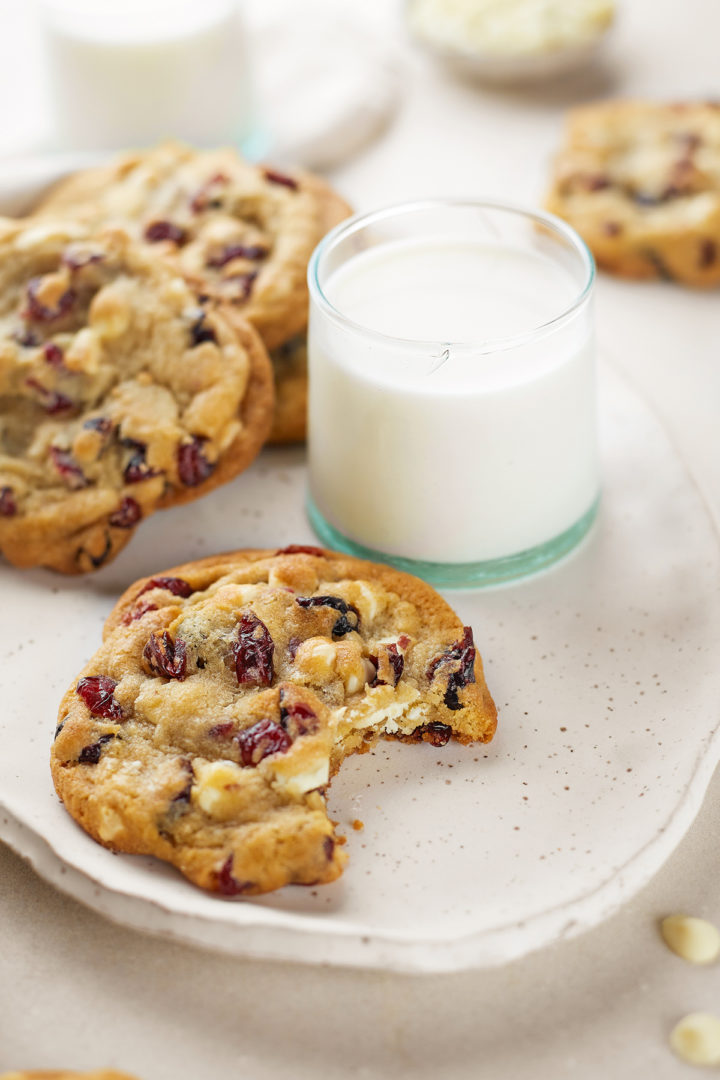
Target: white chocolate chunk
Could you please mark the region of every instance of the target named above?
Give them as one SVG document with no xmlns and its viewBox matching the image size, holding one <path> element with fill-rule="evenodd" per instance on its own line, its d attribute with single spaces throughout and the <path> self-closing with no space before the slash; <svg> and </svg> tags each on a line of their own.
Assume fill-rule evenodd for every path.
<svg viewBox="0 0 720 1080">
<path fill-rule="evenodd" d="M 703 919 L 682 915 L 673 915 L 664 919 L 661 924 L 661 934 L 667 946 L 680 957 L 692 964 L 707 964 L 716 960 L 720 951 L 720 932 L 713 924 Z"/>
<path fill-rule="evenodd" d="M 683 1060 L 691 1064 L 702 1066 L 710 1066 L 720 1064 L 720 1018 L 711 1014 L 698 1012 L 686 1016 L 677 1023 L 670 1034 L 670 1044 L 674 1052 Z"/>
<path fill-rule="evenodd" d="M 218 820 L 226 820 L 232 817 L 236 811 L 242 789 L 240 785 L 242 771 L 238 765 L 228 761 L 216 761 L 203 764 L 196 768 L 197 781 L 192 790 L 192 799 L 206 814 Z"/>
<path fill-rule="evenodd" d="M 101 839 L 106 842 L 110 842 L 118 836 L 123 830 L 124 826 L 123 821 L 119 815 L 111 807 L 104 807 L 101 809 L 98 830 Z"/>
</svg>

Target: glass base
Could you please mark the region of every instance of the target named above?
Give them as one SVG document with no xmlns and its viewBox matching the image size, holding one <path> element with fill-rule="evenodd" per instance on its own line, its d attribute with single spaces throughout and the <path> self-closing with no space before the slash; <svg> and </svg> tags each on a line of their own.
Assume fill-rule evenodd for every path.
<svg viewBox="0 0 720 1080">
<path fill-rule="evenodd" d="M 536 547 L 510 556 L 473 563 L 441 563 L 420 561 L 384 553 L 356 543 L 335 529 L 321 514 L 309 494 L 306 507 L 311 526 L 326 547 L 362 558 L 385 563 L 417 576 L 434 585 L 451 588 L 483 587 L 510 581 L 535 573 L 551 565 L 571 551 L 588 532 L 596 517 L 600 501 L 600 496 L 577 522 L 560 535 Z"/>
</svg>

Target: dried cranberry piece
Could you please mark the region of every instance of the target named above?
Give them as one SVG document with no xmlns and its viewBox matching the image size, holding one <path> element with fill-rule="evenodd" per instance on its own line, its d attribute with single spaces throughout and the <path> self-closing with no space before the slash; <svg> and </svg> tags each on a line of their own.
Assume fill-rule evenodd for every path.
<svg viewBox="0 0 720 1080">
<path fill-rule="evenodd" d="M 299 545 L 291 544 L 274 552 L 275 556 L 287 554 L 307 554 L 319 557 L 327 557 L 325 551 L 318 547 L 310 545 Z"/>
<path fill-rule="evenodd" d="M 292 744 L 292 740 L 286 731 L 276 722 L 268 719 L 264 719 L 239 733 L 237 737 L 241 761 L 244 766 L 255 766 L 266 757 L 272 754 L 286 752 Z"/>
<path fill-rule="evenodd" d="M 298 181 L 291 177 L 272 169 L 264 169 L 263 173 L 266 180 L 272 183 L 284 186 L 292 190 L 297 190 L 299 187 Z"/>
<path fill-rule="evenodd" d="M 78 465 L 73 458 L 69 451 L 60 448 L 55 446 L 50 446 L 50 456 L 54 466 L 60 474 L 68 483 L 72 488 L 77 489 L 88 486 L 89 482 Z"/>
<path fill-rule="evenodd" d="M 78 759 L 79 763 L 88 764 L 96 764 L 99 762 L 103 748 L 108 742 L 115 738 L 114 734 L 110 733 L 100 736 L 95 743 L 85 746 L 81 751 Z"/>
<path fill-rule="evenodd" d="M 84 268 L 89 265 L 104 261 L 105 257 L 103 253 L 97 252 L 70 252 L 66 251 L 62 257 L 62 264 L 73 272 Z"/>
<path fill-rule="evenodd" d="M 193 347 L 205 342 L 210 342 L 217 343 L 217 338 L 215 332 L 211 327 L 205 324 L 206 314 L 203 310 L 191 327 L 190 331 Z"/>
<path fill-rule="evenodd" d="M 360 616 L 356 607 L 348 603 L 341 598 L 333 596 L 321 596 L 317 597 L 297 597 L 297 604 L 306 609 L 321 606 L 330 607 L 340 612 L 340 617 L 335 623 L 332 630 L 332 635 L 335 640 L 359 628 Z"/>
<path fill-rule="evenodd" d="M 99 417 L 95 418 L 90 418 L 83 423 L 84 429 L 94 430 L 104 437 L 108 436 L 111 432 L 113 428 L 112 422 L 108 419 L 104 417 Z"/>
<path fill-rule="evenodd" d="M 143 650 L 143 656 L 153 673 L 171 679 L 183 680 L 186 676 L 187 657 L 185 644 L 183 640 L 179 638 L 173 639 L 167 631 L 156 631 L 149 638 Z"/>
<path fill-rule="evenodd" d="M 62 366 L 64 357 L 63 350 L 56 344 L 52 342 L 49 342 L 44 345 L 43 354 L 45 361 L 52 366 L 57 367 Z"/>
<path fill-rule="evenodd" d="M 436 747 L 441 747 L 447 744 L 452 735 L 452 728 L 447 725 L 434 721 L 420 726 L 414 730 L 413 735 L 431 744 Z"/>
<path fill-rule="evenodd" d="M 454 644 L 442 654 L 432 660 L 427 670 L 427 679 L 432 680 L 435 676 L 438 667 L 450 663 L 457 664 L 456 670 L 450 673 L 444 698 L 445 705 L 451 710 L 456 711 L 464 708 L 458 698 L 458 691 L 467 685 L 475 682 L 475 675 L 474 666 L 476 654 L 471 627 L 467 626 L 463 628 L 463 638 Z"/>
<path fill-rule="evenodd" d="M 633 193 L 633 199 L 637 205 L 650 207 L 655 206 L 664 201 L 665 195 L 660 195 L 660 196 L 638 191 Z"/>
<path fill-rule="evenodd" d="M 50 390 L 42 385 L 39 381 L 32 377 L 30 377 L 25 380 L 26 385 L 37 392 L 41 398 L 42 406 L 49 415 L 54 415 L 71 410 L 75 407 L 73 401 L 64 394 L 58 391 Z"/>
<path fill-rule="evenodd" d="M 295 661 L 296 654 L 298 649 L 302 643 L 302 639 L 296 636 L 292 636 L 288 641 L 287 646 L 287 652 L 291 661 Z"/>
<path fill-rule="evenodd" d="M 229 276 L 225 279 L 225 284 L 232 284 L 237 287 L 237 291 L 233 297 L 233 301 L 243 301 L 249 299 L 252 292 L 254 282 L 258 275 L 256 271 L 240 274 L 236 274 Z"/>
<path fill-rule="evenodd" d="M 109 518 L 109 525 L 120 528 L 131 528 L 142 518 L 142 512 L 140 507 L 136 500 L 131 497 L 124 497 L 116 511 L 111 514 Z"/>
<path fill-rule="evenodd" d="M 699 263 L 699 268 L 704 269 L 709 268 L 717 261 L 718 251 L 717 245 L 715 241 L 711 239 L 705 239 L 701 245 Z"/>
<path fill-rule="evenodd" d="M 13 489 L 9 485 L 5 485 L 0 488 L 0 516 L 7 517 L 14 516 L 17 512 L 17 503 L 15 498 Z"/>
<path fill-rule="evenodd" d="M 217 209 L 223 204 L 217 192 L 214 197 L 211 192 L 211 188 L 226 185 L 229 181 L 228 177 L 222 173 L 217 173 L 208 179 L 199 189 L 190 201 L 190 207 L 193 212 L 198 213 L 208 209 Z"/>
<path fill-rule="evenodd" d="M 684 152 L 688 155 L 692 155 L 702 144 L 702 137 L 697 133 L 686 131 L 688 132 L 679 132 L 674 135 L 674 139 L 679 143 Z"/>
<path fill-rule="evenodd" d="M 149 579 L 138 593 L 136 599 L 146 592 L 156 588 L 162 589 L 170 592 L 174 595 L 186 598 L 190 596 L 194 591 L 193 587 L 184 579 L 176 577 L 167 577 L 160 576 Z"/>
<path fill-rule="evenodd" d="M 393 686 L 396 686 L 404 671 L 404 658 L 402 654 L 399 650 L 398 645 L 394 643 L 390 643 L 384 647 L 392 674 L 393 680 Z"/>
<path fill-rule="evenodd" d="M 260 245 L 247 245 L 236 243 L 225 246 L 220 253 L 211 256 L 207 259 L 206 264 L 209 268 L 222 268 L 234 259 L 238 258 L 242 258 L 255 261 L 265 258 L 269 253 L 267 248 Z"/>
<path fill-rule="evenodd" d="M 181 762 L 182 767 L 188 777 L 186 784 L 171 800 L 171 804 L 189 803 L 193 784 L 195 777 L 193 766 L 191 761 L 184 758 Z"/>
<path fill-rule="evenodd" d="M 334 837 L 330 836 L 326 836 L 323 841 L 323 850 L 328 861 L 332 861 L 336 844 Z"/>
<path fill-rule="evenodd" d="M 124 481 L 129 484 L 142 482 L 143 481 L 160 475 L 159 471 L 149 466 L 146 460 L 146 445 L 132 440 L 124 440 L 125 444 L 132 447 L 135 451 L 130 458 L 123 472 Z"/>
<path fill-rule="evenodd" d="M 22 329 L 14 332 L 12 336 L 17 343 L 23 347 L 36 347 L 40 344 L 40 340 L 36 334 L 28 329 Z"/>
<path fill-rule="evenodd" d="M 286 701 L 285 691 L 280 692 L 280 722 L 285 731 L 294 739 L 303 735 L 316 733 L 319 728 L 319 722 L 316 714 L 312 708 L 300 701 L 290 702 Z"/>
<path fill-rule="evenodd" d="M 217 891 L 223 895 L 230 896 L 240 895 L 252 887 L 252 882 L 240 882 L 232 875 L 233 863 L 233 856 L 229 855 L 219 872 L 217 872 Z"/>
<path fill-rule="evenodd" d="M 167 240 L 171 241 L 177 245 L 181 245 L 184 241 L 186 237 L 186 231 L 181 227 L 167 220 L 158 220 L 148 224 L 144 232 L 145 239 L 150 242 L 158 242 Z"/>
<path fill-rule="evenodd" d="M 227 721 L 213 726 L 208 731 L 208 736 L 215 738 L 226 738 L 234 732 L 235 728 L 235 723 L 232 721 Z"/>
<path fill-rule="evenodd" d="M 214 472 L 215 464 L 209 461 L 203 454 L 202 447 L 206 440 L 201 437 L 193 437 L 192 442 L 179 445 L 177 453 L 178 471 L 181 482 L 186 486 L 190 487 L 197 486 L 205 481 Z"/>
<path fill-rule="evenodd" d="M 124 719 L 123 709 L 113 696 L 117 681 L 106 675 L 82 677 L 76 687 L 76 691 L 90 711 L 91 715 L 119 721 Z"/>
<path fill-rule="evenodd" d="M 143 602 L 124 614 L 121 621 L 124 625 L 128 625 L 132 622 L 138 620 L 150 611 L 158 610 L 156 605 Z"/>
<path fill-rule="evenodd" d="M 233 644 L 233 656 L 235 663 L 238 684 L 271 685 L 274 676 L 273 657 L 275 646 L 267 627 L 257 616 L 250 612 L 242 615 L 238 624 L 238 641 Z"/>
<path fill-rule="evenodd" d="M 38 277 L 30 280 L 26 288 L 27 302 L 27 307 L 23 313 L 23 317 L 36 322 L 52 322 L 67 314 L 72 308 L 76 300 L 76 292 L 72 289 L 66 290 L 59 298 L 56 306 L 51 308 L 41 302 L 38 298 L 38 292 L 43 279 Z"/>
</svg>

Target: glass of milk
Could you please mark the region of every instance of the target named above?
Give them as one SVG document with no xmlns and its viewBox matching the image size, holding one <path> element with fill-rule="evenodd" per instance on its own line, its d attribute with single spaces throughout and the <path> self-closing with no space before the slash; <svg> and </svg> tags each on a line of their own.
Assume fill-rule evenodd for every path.
<svg viewBox="0 0 720 1080">
<path fill-rule="evenodd" d="M 39 6 L 46 54 L 46 75 L 54 141 L 63 149 L 101 150 L 147 145 L 172 136 L 201 146 L 242 141 L 250 135 L 253 119 L 247 41 L 237 0 L 42 0 Z"/>
<path fill-rule="evenodd" d="M 462 587 L 500 582 L 538 570 L 569 552 L 589 530 L 597 511 L 600 489 L 597 438 L 593 308 L 594 263 L 588 249 L 570 226 L 551 215 L 492 201 L 427 201 L 401 205 L 349 219 L 326 236 L 310 261 L 309 515 L 314 528 L 327 546 L 391 563 L 440 585 Z"/>
</svg>

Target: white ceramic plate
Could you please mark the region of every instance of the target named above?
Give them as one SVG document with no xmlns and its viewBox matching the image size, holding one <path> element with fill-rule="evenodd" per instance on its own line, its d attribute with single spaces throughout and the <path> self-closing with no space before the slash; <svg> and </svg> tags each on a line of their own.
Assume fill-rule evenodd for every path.
<svg viewBox="0 0 720 1080">
<path fill-rule="evenodd" d="M 94 843 L 67 816 L 53 793 L 46 761 L 59 697 L 99 642 L 101 624 L 117 593 L 134 578 L 197 556 L 241 546 L 270 546 L 313 539 L 303 516 L 304 465 L 302 451 L 268 451 L 247 473 L 199 503 L 154 516 L 114 564 L 90 578 L 67 579 L 42 571 L 22 573 L 0 566 L 4 619 L 0 733 L 1 834 L 51 881 L 107 915 L 130 925 L 237 954 L 414 971 L 451 970 L 501 963 L 600 921 L 648 880 L 690 825 L 717 760 L 720 675 L 715 659 L 720 627 L 718 540 L 702 502 L 655 418 L 618 377 L 605 371 L 602 389 L 605 494 L 597 526 L 580 550 L 553 570 L 513 587 L 449 595 L 462 617 L 474 625 L 500 712 L 499 736 L 489 748 L 388 745 L 345 764 L 331 791 L 330 810 L 347 830 L 351 862 L 341 882 L 316 889 L 293 888 L 253 901 L 227 901 L 202 894 L 170 868 L 145 857 L 114 856 Z M 366 822 L 362 833 L 349 827 L 355 817 Z"/>
<path fill-rule="evenodd" d="M 347 831 L 351 862 L 341 882 L 317 889 L 289 889 L 255 901 L 228 901 L 201 894 L 170 868 L 146 858 L 113 855 L 92 842 L 67 816 L 53 793 L 47 761 L 61 693 L 99 644 L 101 625 L 117 594 L 132 580 L 186 560 L 239 546 L 271 546 L 313 540 L 303 512 L 303 451 L 266 451 L 250 471 L 201 502 L 154 516 L 113 564 L 91 578 L 69 579 L 42 571 L 20 573 L 0 564 L 4 662 L 0 670 L 0 835 L 51 881 L 101 912 L 128 925 L 237 954 L 414 971 L 451 970 L 501 963 L 600 921 L 648 880 L 691 824 L 717 760 L 720 677 L 714 659 L 720 634 L 718 539 L 702 501 L 654 416 L 617 376 L 605 370 L 601 389 L 605 495 L 597 526 L 577 553 L 543 576 L 494 591 L 448 594 L 461 615 L 474 625 L 501 717 L 497 740 L 486 749 L 385 744 L 373 754 L 349 760 L 332 786 L 331 811 Z M 76 164 L 73 159 L 29 159 L 0 174 L 0 212 L 23 211 L 51 179 Z M 349 827 L 355 817 L 366 822 L 362 833 Z"/>
</svg>

